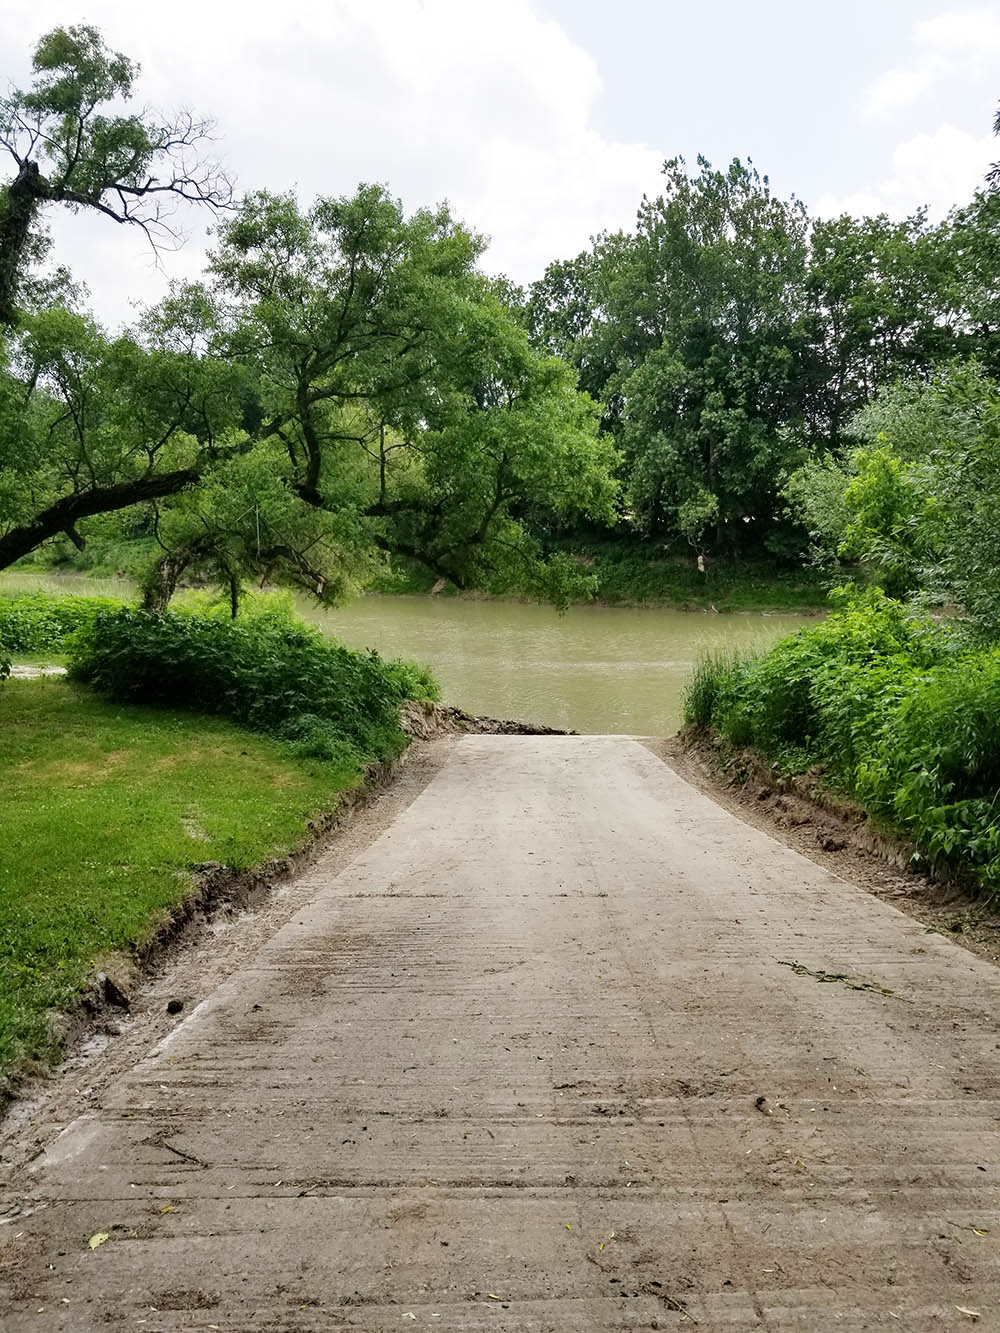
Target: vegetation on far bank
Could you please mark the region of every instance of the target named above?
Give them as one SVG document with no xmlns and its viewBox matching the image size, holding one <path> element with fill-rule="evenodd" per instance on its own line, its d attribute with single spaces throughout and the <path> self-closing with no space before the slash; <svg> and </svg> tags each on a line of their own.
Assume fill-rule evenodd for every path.
<svg viewBox="0 0 1000 1333">
<path fill-rule="evenodd" d="M 714 609 L 721 612 L 812 611 L 824 608 L 831 581 L 830 570 L 812 565 L 770 560 L 708 560 L 701 571 L 693 558 L 656 549 L 642 542 L 590 542 L 562 551 L 592 579 L 586 597 L 573 600 L 580 604 L 663 607 L 687 610 Z M 135 578 L 142 557 L 130 551 L 129 545 L 116 544 L 105 553 L 97 543 L 90 543 L 87 561 L 77 559 L 75 550 L 63 548 L 57 560 L 24 562 L 16 567 L 17 572 L 44 577 L 65 573 L 84 573 L 96 579 Z M 379 595 L 439 595 L 453 597 L 485 597 L 485 593 L 462 593 L 447 582 L 442 586 L 428 570 L 413 562 L 398 560 L 384 566 L 368 585 L 367 592 Z M 35 595 L 0 586 L 0 642 L 3 638 L 4 603 L 11 597 Z M 182 586 L 179 599 L 182 606 L 191 592 Z M 24 650 L 17 648 L 20 661 Z"/>
<path fill-rule="evenodd" d="M 649 546 L 633 543 L 592 543 L 566 553 L 595 578 L 593 594 L 585 600 L 607 605 L 665 607 L 686 610 L 714 609 L 721 612 L 754 611 L 813 611 L 824 607 L 830 584 L 830 572 L 811 566 L 792 567 L 777 561 L 709 561 L 701 571 L 693 559 L 651 550 Z M 428 594 L 435 583 L 419 566 L 399 566 L 379 576 L 371 591 L 390 594 Z"/>
</svg>

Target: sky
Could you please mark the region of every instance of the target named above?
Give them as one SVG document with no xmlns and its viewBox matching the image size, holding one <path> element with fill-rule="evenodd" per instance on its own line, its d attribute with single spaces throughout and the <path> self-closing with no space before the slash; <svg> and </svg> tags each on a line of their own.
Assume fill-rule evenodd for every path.
<svg viewBox="0 0 1000 1333">
<path fill-rule="evenodd" d="M 717 165 L 748 156 L 780 195 L 802 198 L 813 214 L 888 212 L 899 217 L 925 204 L 935 218 L 969 198 L 1000 149 L 991 128 L 1000 92 L 1000 0 L 961 6 L 938 0 L 717 0 L 447 0 L 301 0 L 285 7 L 263 0 L 178 0 L 156 7 L 129 0 L 3 0 L 0 10 L 0 88 L 29 79 L 31 51 L 40 34 L 59 24 L 90 23 L 143 67 L 135 101 L 163 109 L 189 108 L 218 122 L 216 151 L 243 189 L 296 190 L 302 198 L 351 193 L 360 181 L 383 181 L 410 209 L 446 200 L 467 225 L 491 238 L 483 267 L 528 284 L 554 259 L 576 255 L 596 232 L 630 227 L 643 194 L 656 195 L 665 157 L 704 155 Z M 101 217 L 50 210 L 57 257 L 89 285 L 93 309 L 111 325 L 130 319 L 136 307 L 158 299 L 171 279 L 197 276 L 209 244 L 204 216 L 191 216 L 187 245 L 155 263 L 143 238 Z"/>
</svg>

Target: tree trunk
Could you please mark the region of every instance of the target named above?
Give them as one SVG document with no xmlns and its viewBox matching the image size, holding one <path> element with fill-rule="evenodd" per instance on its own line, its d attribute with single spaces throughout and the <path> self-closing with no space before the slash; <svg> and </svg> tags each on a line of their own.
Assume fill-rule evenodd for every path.
<svg viewBox="0 0 1000 1333">
<path fill-rule="evenodd" d="M 176 590 L 179 579 L 193 558 L 194 552 L 191 548 L 183 548 L 179 551 L 166 553 L 156 564 L 143 581 L 143 608 L 149 612 L 160 613 L 165 612 Z"/>
<path fill-rule="evenodd" d="M 163 474 L 155 474 L 132 481 L 100 486 L 64 497 L 43 510 L 29 523 L 12 529 L 0 537 L 0 571 L 32 551 L 51 538 L 68 531 L 78 520 L 103 513 L 114 512 L 139 503 L 176 494 L 200 480 L 200 471 L 194 467 Z"/>
<path fill-rule="evenodd" d="M 25 254 L 38 213 L 40 205 L 46 196 L 45 182 L 36 164 L 27 160 L 21 167 L 17 175 L 0 196 L 0 325 L 14 327 L 17 322 L 17 298 L 25 262 Z"/>
</svg>

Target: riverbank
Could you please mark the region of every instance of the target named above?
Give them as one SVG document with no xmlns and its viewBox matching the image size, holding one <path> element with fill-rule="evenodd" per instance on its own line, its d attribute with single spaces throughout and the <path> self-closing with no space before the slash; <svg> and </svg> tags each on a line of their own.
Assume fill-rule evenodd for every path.
<svg viewBox="0 0 1000 1333">
<path fill-rule="evenodd" d="M 395 759 L 358 766 L 303 758 L 285 744 L 212 716 L 105 701 L 84 686 L 57 676 L 9 681 L 0 691 L 0 733 L 3 737 L 0 800 L 4 813 L 4 837 L 0 843 L 0 1106 L 23 1075 L 56 1062 L 71 1042 L 92 1029 L 113 1030 L 139 977 L 160 959 L 182 931 L 220 911 L 234 912 L 307 864 L 338 826 L 393 781 L 412 744 L 468 733 L 541 734 L 549 728 L 467 716 L 459 710 L 426 702 L 404 701 L 400 719 L 410 744 Z"/>
<path fill-rule="evenodd" d="M 670 551 L 651 543 L 621 542 L 595 542 L 559 548 L 596 577 L 595 597 L 574 604 L 722 612 L 810 612 L 825 609 L 830 573 L 808 566 L 797 567 L 773 559 L 735 560 L 708 558 L 700 570 L 695 555 Z M 66 542 L 58 562 L 25 560 L 14 567 L 14 573 L 44 577 L 64 573 L 97 580 L 138 579 L 155 552 L 147 542 L 90 543 L 82 554 Z M 515 598 L 492 598 L 482 593 L 463 593 L 417 564 L 397 559 L 377 576 L 366 592 L 375 595 L 436 596 L 473 601 L 519 601 Z"/>
<path fill-rule="evenodd" d="M 724 613 L 753 612 L 816 612 L 824 610 L 830 581 L 829 572 L 806 566 L 796 568 L 774 561 L 732 561 L 708 559 L 701 570 L 694 556 L 670 553 L 632 544 L 598 543 L 565 551 L 597 579 L 594 604 L 628 608 L 656 608 Z M 371 586 L 372 593 L 391 595 L 436 595 L 471 600 L 508 600 L 486 598 L 484 594 L 464 594 L 449 585 L 442 585 L 420 566 L 399 564 L 381 574 Z"/>
</svg>

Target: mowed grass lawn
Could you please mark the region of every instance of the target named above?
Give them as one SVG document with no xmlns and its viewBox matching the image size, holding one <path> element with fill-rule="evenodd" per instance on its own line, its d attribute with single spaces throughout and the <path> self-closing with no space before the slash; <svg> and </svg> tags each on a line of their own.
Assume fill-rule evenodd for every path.
<svg viewBox="0 0 1000 1333">
<path fill-rule="evenodd" d="M 309 818 L 336 805 L 337 794 L 361 780 L 356 770 L 292 755 L 285 746 L 216 718 L 110 703 L 62 678 L 8 682 L 0 687 L 0 1092 L 6 1077 L 29 1062 L 55 1059 L 59 1049 L 48 1012 L 72 1006 L 101 956 L 137 945 L 152 934 L 166 911 L 192 891 L 192 865 L 211 860 L 244 869 L 302 844 Z"/>
</svg>

